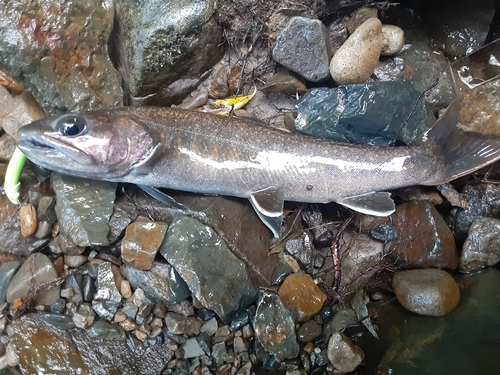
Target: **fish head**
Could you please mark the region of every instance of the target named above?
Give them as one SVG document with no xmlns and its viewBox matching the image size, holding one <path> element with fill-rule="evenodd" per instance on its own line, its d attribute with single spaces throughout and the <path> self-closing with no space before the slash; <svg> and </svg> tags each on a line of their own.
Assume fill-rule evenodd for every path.
<svg viewBox="0 0 500 375">
<path fill-rule="evenodd" d="M 136 165 L 144 163 L 154 152 L 158 144 L 155 133 L 146 127 L 125 108 L 117 110 L 104 110 L 78 114 L 67 114 L 50 117 L 36 121 L 19 129 L 18 134 L 18 146 L 25 155 L 33 162 L 51 170 L 72 175 L 89 178 L 110 180 L 127 175 Z"/>
</svg>

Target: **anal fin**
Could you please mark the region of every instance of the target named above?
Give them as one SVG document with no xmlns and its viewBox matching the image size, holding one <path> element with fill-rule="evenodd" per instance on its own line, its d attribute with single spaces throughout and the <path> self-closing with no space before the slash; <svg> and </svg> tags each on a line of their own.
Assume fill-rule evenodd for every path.
<svg viewBox="0 0 500 375">
<path fill-rule="evenodd" d="M 182 210 L 187 210 L 187 208 L 183 205 L 178 202 L 173 198 L 165 193 L 154 187 L 149 186 L 140 184 L 136 185 L 152 197 L 170 207 Z"/>
<path fill-rule="evenodd" d="M 335 201 L 338 203 L 355 211 L 365 214 L 376 216 L 387 216 L 391 214 L 395 211 L 395 205 L 391 197 L 391 194 L 387 192 L 375 192 L 367 194 L 345 198 Z"/>
</svg>

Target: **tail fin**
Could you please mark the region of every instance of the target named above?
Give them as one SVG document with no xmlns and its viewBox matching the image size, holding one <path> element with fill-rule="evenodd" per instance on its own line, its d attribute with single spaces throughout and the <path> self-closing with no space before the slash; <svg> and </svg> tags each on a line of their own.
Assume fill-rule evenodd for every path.
<svg viewBox="0 0 500 375">
<path fill-rule="evenodd" d="M 500 136 L 494 135 L 486 135 L 475 132 L 464 132 L 456 127 L 462 102 L 462 97 L 457 97 L 449 106 L 444 113 L 429 130 L 424 133 L 418 143 L 423 144 L 435 143 L 440 147 L 445 167 L 442 180 L 432 182 L 432 185 L 444 183 L 468 174 L 500 159 Z"/>
</svg>

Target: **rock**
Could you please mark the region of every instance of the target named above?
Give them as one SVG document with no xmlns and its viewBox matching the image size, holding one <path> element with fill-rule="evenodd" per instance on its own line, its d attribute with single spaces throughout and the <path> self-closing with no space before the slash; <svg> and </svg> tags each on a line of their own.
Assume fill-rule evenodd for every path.
<svg viewBox="0 0 500 375">
<path fill-rule="evenodd" d="M 382 223 L 374 227 L 370 230 L 370 236 L 375 239 L 382 242 L 388 242 L 396 240 L 398 237 L 398 233 L 396 228 L 395 228 L 391 225 L 386 223 Z"/>
<path fill-rule="evenodd" d="M 433 3 L 426 6 L 423 15 L 424 22 L 426 23 L 426 30 L 435 47 L 439 48 L 448 56 L 452 59 L 466 55 L 482 46 L 487 36 L 494 10 L 493 2 L 479 2 L 475 3 L 467 3 L 451 4 L 443 3 L 437 4 Z"/>
<path fill-rule="evenodd" d="M 147 270 L 151 268 L 153 261 L 165 235 L 168 225 L 160 222 L 154 222 L 145 218 L 139 218 L 127 227 L 124 238 L 122 239 L 121 246 L 122 251 L 121 256 L 124 263 L 140 270 Z"/>
<path fill-rule="evenodd" d="M 377 18 L 370 18 L 357 28 L 335 54 L 330 62 L 330 73 L 333 79 L 339 84 L 347 84 L 362 83 L 366 81 L 373 72 L 379 59 L 382 45 L 382 24 Z"/>
<path fill-rule="evenodd" d="M 286 241 L 285 246 L 285 250 L 297 259 L 303 266 L 307 268 L 311 264 L 312 260 L 312 256 L 313 248 L 312 239 L 310 233 L 304 232 L 300 238 L 296 238 Z"/>
<path fill-rule="evenodd" d="M 118 32 L 112 35 L 109 43 L 114 49 L 120 63 L 118 68 L 127 79 L 126 96 L 131 100 L 144 104 L 156 104 L 166 105 L 179 102 L 198 86 L 204 73 L 218 62 L 223 57 L 222 31 L 213 16 L 215 4 L 213 0 L 198 0 L 186 2 L 178 1 L 165 2 L 161 1 L 136 1 L 128 0 L 116 5 L 115 27 Z"/>
<path fill-rule="evenodd" d="M 273 271 L 271 278 L 271 281 L 272 285 L 280 285 L 292 271 L 291 267 L 285 264 L 280 264 L 280 265 L 276 267 Z"/>
<path fill-rule="evenodd" d="M 184 352 L 184 358 L 195 358 L 205 354 L 203 350 L 201 348 L 196 338 L 190 338 L 186 340 L 185 344 L 181 345 Z"/>
<path fill-rule="evenodd" d="M 393 289 L 396 296 L 401 305 L 407 309 L 422 315 L 437 316 L 442 316 L 447 314 L 451 311 L 458 305 L 460 298 L 460 291 L 456 283 L 448 273 L 442 270 L 436 269 L 420 269 L 416 270 L 398 271 L 393 278 Z"/>
<path fill-rule="evenodd" d="M 303 83 L 296 78 L 289 74 L 276 74 L 267 78 L 266 84 L 260 88 L 261 91 L 270 92 L 281 93 L 291 95 L 295 95 L 297 94 L 302 95 L 307 92 L 307 88 L 304 83 Z"/>
<path fill-rule="evenodd" d="M 291 312 L 296 322 L 303 322 L 309 319 L 317 313 L 322 307 L 327 297 L 318 287 L 314 282 L 311 276 L 306 274 L 292 274 L 287 277 L 279 289 L 279 295 L 284 304 Z"/>
<path fill-rule="evenodd" d="M 466 240 L 470 226 L 478 219 L 484 217 L 491 217 L 496 218 L 500 217 L 500 186 L 492 184 L 466 184 L 462 190 L 460 197 L 465 200 L 467 204 L 467 208 L 458 208 L 452 209 L 449 216 L 446 221 L 457 239 L 458 240 Z"/>
<path fill-rule="evenodd" d="M 19 366 L 21 373 L 30 374 L 50 373 L 71 374 L 77 373 L 103 375 L 115 373 L 122 373 L 124 369 L 134 374 L 153 375 L 160 374 L 174 355 L 168 343 L 157 343 L 146 348 L 142 346 L 135 346 L 132 340 L 116 341 L 97 338 L 90 338 L 86 331 L 77 329 L 64 331 L 55 328 L 41 321 L 36 314 L 28 314 L 14 321 L 8 328 L 8 334 L 14 350 L 19 359 Z"/>
<path fill-rule="evenodd" d="M 97 292 L 93 299 L 97 300 L 106 301 L 111 301 L 115 302 L 120 303 L 122 298 L 115 281 L 115 278 L 111 263 L 107 262 L 104 262 L 98 265 L 97 288 Z"/>
<path fill-rule="evenodd" d="M 94 319 L 95 315 L 91 305 L 87 303 L 85 303 L 80 306 L 78 310 L 73 316 L 73 321 L 76 327 L 84 329 L 90 326 L 94 321 Z"/>
<path fill-rule="evenodd" d="M 301 17 L 293 17 L 286 28 L 282 31 L 277 40 L 273 52 L 273 58 L 279 63 L 291 70 L 299 74 L 309 81 L 316 82 L 326 79 L 329 75 L 329 62 L 332 56 L 332 52 L 329 38 L 328 31 L 321 21 L 314 19 L 309 19 Z"/>
<path fill-rule="evenodd" d="M 204 307 L 214 310 L 223 321 L 228 321 L 239 309 L 254 300 L 257 293 L 250 279 L 245 265 L 230 252 L 226 244 L 212 229 L 189 217 L 182 217 L 173 222 L 159 251 L 177 271 L 186 282 L 192 292 Z"/>
<path fill-rule="evenodd" d="M 165 318 L 165 323 L 168 331 L 174 334 L 186 334 L 189 336 L 194 336 L 199 335 L 202 322 L 198 319 L 193 317 L 188 317 L 172 312 L 168 312 Z"/>
<path fill-rule="evenodd" d="M 344 330 L 358 321 L 356 313 L 353 309 L 346 306 L 342 306 L 337 312 L 331 321 L 324 326 L 323 329 L 325 337 L 329 337 L 336 332 L 340 332 Z"/>
<path fill-rule="evenodd" d="M 104 181 L 92 181 L 79 178 L 62 175 L 58 173 L 52 173 L 51 178 L 51 185 L 56 194 L 57 200 L 55 209 L 61 232 L 66 235 L 76 244 L 83 247 L 93 245 L 107 245 L 109 242 L 107 236 L 109 231 L 109 227 L 108 223 L 113 211 L 113 204 L 115 197 L 115 193 L 117 184 Z"/>
<path fill-rule="evenodd" d="M 167 307 L 169 311 L 175 312 L 184 316 L 190 316 L 194 315 L 194 308 L 191 302 L 187 300 L 183 300 L 177 304 L 173 305 Z"/>
<path fill-rule="evenodd" d="M 378 17 L 378 12 L 377 8 L 361 7 L 352 13 L 352 15 L 347 19 L 346 24 L 347 29 L 349 34 L 353 34 L 356 29 L 369 19 Z"/>
<path fill-rule="evenodd" d="M 58 329 L 63 330 L 72 329 L 76 327 L 71 316 L 68 315 L 49 313 L 38 314 L 39 319 L 52 326 Z"/>
<path fill-rule="evenodd" d="M 87 260 L 88 259 L 86 256 L 80 255 L 65 255 L 64 258 L 64 263 L 69 267 L 73 268 L 77 268 L 84 264 Z"/>
<path fill-rule="evenodd" d="M 302 99 L 297 106 L 298 115 L 295 121 L 295 129 L 300 132 L 317 137 L 326 138 L 337 141 L 376 145 L 391 145 L 395 139 L 405 143 L 409 143 L 416 139 L 435 122 L 435 117 L 429 106 L 419 98 L 421 94 L 414 89 L 412 84 L 408 82 L 378 82 L 360 85 L 348 85 L 330 89 L 323 88 L 311 89 Z M 407 124 L 402 127 L 414 106 L 416 110 L 409 119 Z"/>
<path fill-rule="evenodd" d="M 48 306 L 55 302 L 59 298 L 60 290 L 60 286 L 42 287 L 46 283 L 55 281 L 58 276 L 52 263 L 48 257 L 41 253 L 36 253 L 27 258 L 12 279 L 6 292 L 6 300 L 10 303 L 17 299 L 25 301 L 29 298 L 35 297 L 35 302 L 38 304 Z M 34 295 L 37 288 L 40 288 L 39 292 Z"/>
<path fill-rule="evenodd" d="M 188 286 L 171 265 L 157 262 L 154 261 L 150 271 L 146 271 L 138 270 L 131 266 L 123 265 L 120 268 L 123 275 L 130 283 L 134 289 L 139 288 L 143 290 L 152 298 L 156 301 L 160 301 L 167 305 L 174 305 L 185 299 L 191 295 Z"/>
<path fill-rule="evenodd" d="M 297 333 L 298 339 L 298 341 L 303 342 L 307 342 L 312 341 L 318 337 L 322 334 L 322 327 L 317 323 L 313 320 L 310 320 L 301 325 Z"/>
<path fill-rule="evenodd" d="M 402 50 L 404 43 L 404 31 L 397 26 L 393 25 L 382 25 L 382 41 L 381 56 L 394 56 L 398 54 Z"/>
<path fill-rule="evenodd" d="M 93 323 L 86 331 L 90 338 L 96 338 L 115 341 L 124 341 L 127 337 L 124 330 L 118 325 L 109 323 L 102 320 L 100 320 Z"/>
<path fill-rule="evenodd" d="M 396 206 L 396 212 L 392 214 L 390 218 L 393 226 L 397 229 L 399 236 L 397 240 L 388 243 L 388 252 L 393 260 L 408 267 L 430 267 L 456 269 L 458 265 L 458 253 L 453 235 L 443 219 L 431 203 L 424 201 L 412 201 Z"/>
<path fill-rule="evenodd" d="M 117 311 L 119 306 L 118 302 L 106 300 L 104 301 L 93 300 L 92 303 L 92 308 L 97 314 L 100 318 L 108 321 L 112 321 L 114 316 Z"/>
<path fill-rule="evenodd" d="M 354 345 L 342 332 L 336 332 L 331 337 L 328 343 L 328 347 L 327 352 L 330 363 L 338 370 L 342 372 L 349 372 L 354 371 L 363 360 L 365 355 L 362 349 L 356 345 Z"/>
<path fill-rule="evenodd" d="M 280 362 L 288 358 L 294 358 L 298 356 L 299 352 L 299 347 L 296 340 L 295 328 L 293 318 L 289 310 L 287 310 L 278 295 L 274 293 L 261 291 L 259 297 L 254 323 L 255 335 L 265 350 L 271 354 Z"/>
<path fill-rule="evenodd" d="M 458 268 L 462 272 L 474 272 L 486 267 L 491 267 L 497 264 L 500 260 L 500 220 L 492 218 L 478 218 L 471 226 L 469 230 L 469 234 L 463 246 Z"/>
<path fill-rule="evenodd" d="M 30 237 L 36 232 L 37 228 L 37 215 L 35 207 L 31 204 L 22 205 L 19 211 L 20 220 L 20 224 L 21 234 L 25 237 Z"/>
<path fill-rule="evenodd" d="M 429 201 L 433 205 L 439 205 L 443 203 L 443 199 L 439 193 L 434 187 L 430 188 L 431 187 L 415 186 L 411 186 L 398 189 L 396 194 L 400 197 L 406 201 L 415 200 L 422 200 Z"/>
<path fill-rule="evenodd" d="M 6 294 L 11 280 L 14 275 L 18 269 L 21 264 L 17 261 L 9 261 L 4 263 L 0 267 L 0 306 L 4 303 L 6 299 Z"/>
<path fill-rule="evenodd" d="M 215 317 L 210 319 L 205 323 L 204 323 L 200 330 L 200 332 L 204 332 L 209 336 L 213 336 L 216 332 L 218 328 L 218 324 L 216 319 Z"/>
<path fill-rule="evenodd" d="M 108 52 L 108 41 L 113 25 L 114 9 L 109 4 L 91 0 L 74 1 L 47 1 L 42 11 L 36 4 L 13 1 L 0 8 L 0 19 L 5 20 L 0 27 L 0 53 L 2 57 L 2 67 L 11 73 L 12 77 L 29 90 L 50 115 L 59 112 L 77 112 L 85 110 L 114 107 L 122 104 L 122 91 L 120 85 L 120 79 L 110 60 Z"/>
</svg>

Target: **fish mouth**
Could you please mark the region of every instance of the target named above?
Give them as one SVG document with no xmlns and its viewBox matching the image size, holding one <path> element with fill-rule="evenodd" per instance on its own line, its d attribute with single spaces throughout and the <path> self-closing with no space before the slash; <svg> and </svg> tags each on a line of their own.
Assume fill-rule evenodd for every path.
<svg viewBox="0 0 500 375">
<path fill-rule="evenodd" d="M 21 129 L 19 132 L 19 137 L 18 146 L 20 150 L 39 164 L 51 165 L 51 160 L 60 162 L 72 160 L 77 163 L 83 165 L 91 165 L 95 164 L 95 159 L 89 154 L 62 140 L 47 134 L 40 134 L 37 132 Z M 58 165 L 58 167 L 64 167 L 64 165 Z"/>
</svg>

